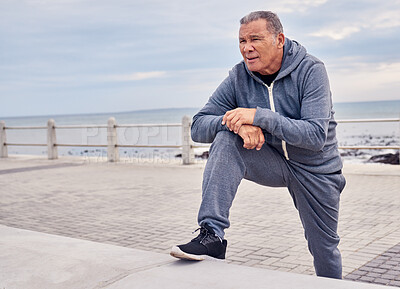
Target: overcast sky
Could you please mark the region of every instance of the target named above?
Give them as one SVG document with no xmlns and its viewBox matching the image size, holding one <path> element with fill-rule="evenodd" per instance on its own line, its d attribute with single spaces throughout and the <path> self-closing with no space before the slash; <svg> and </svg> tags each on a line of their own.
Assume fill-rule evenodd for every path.
<svg viewBox="0 0 400 289">
<path fill-rule="evenodd" d="M 400 100 L 400 0 L 348 0 L 248 0 L 244 1 L 230 0 L 215 1 L 181 0 L 0 0 L 0 117 L 13 116 L 113 112 L 160 108 L 201 107 L 219 84 L 227 75 L 230 68 L 241 60 L 237 38 L 240 18 L 252 10 L 272 10 L 280 16 L 286 36 L 303 44 L 309 52 L 325 62 L 330 78 L 334 102 L 389 100 Z"/>
</svg>

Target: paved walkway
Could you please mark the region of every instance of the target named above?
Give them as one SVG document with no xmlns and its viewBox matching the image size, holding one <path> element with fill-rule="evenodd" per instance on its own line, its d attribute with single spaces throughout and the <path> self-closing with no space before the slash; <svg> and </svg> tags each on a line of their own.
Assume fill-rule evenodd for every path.
<svg viewBox="0 0 400 289">
<path fill-rule="evenodd" d="M 204 163 L 190 166 L 183 166 L 163 160 L 156 163 L 142 161 L 139 165 L 133 159 L 128 162 L 113 164 L 90 160 L 64 158 L 54 161 L 36 157 L 11 157 L 7 159 L 0 159 L 0 224 L 12 227 L 65 236 L 160 253 L 167 253 L 172 245 L 187 241 L 193 236 L 189 233 L 197 228 L 196 218 L 201 196 L 201 182 Z M 342 195 L 339 233 L 342 238 L 340 246 L 343 257 L 343 272 L 346 279 L 396 286 L 400 287 L 400 192 L 400 166 L 370 165 L 346 165 L 344 170 L 347 180 L 347 185 Z M 225 233 L 229 243 L 227 254 L 227 263 L 309 275 L 314 274 L 311 257 L 308 252 L 299 218 L 286 188 L 267 188 L 243 180 L 231 212 L 231 228 Z"/>
</svg>

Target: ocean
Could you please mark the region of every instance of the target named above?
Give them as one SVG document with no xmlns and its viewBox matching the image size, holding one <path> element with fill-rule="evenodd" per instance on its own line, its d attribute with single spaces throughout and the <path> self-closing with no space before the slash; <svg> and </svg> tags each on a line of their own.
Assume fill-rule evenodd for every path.
<svg viewBox="0 0 400 289">
<path fill-rule="evenodd" d="M 180 123 L 184 115 L 193 116 L 200 108 L 172 108 L 170 109 L 161 109 L 107 113 L 71 115 L 34 116 L 18 117 L 0 117 L 5 122 L 7 127 L 30 126 L 46 126 L 48 119 L 55 119 L 56 126 L 71 125 L 106 125 L 109 118 L 114 117 L 118 125 L 129 124 L 162 124 Z M 340 146 L 400 146 L 400 122 L 385 122 L 383 123 L 339 123 L 337 130 L 337 137 Z M 117 128 L 118 144 L 137 145 L 181 145 L 181 128 L 172 126 L 155 127 L 139 127 Z M 336 120 L 351 119 L 367 119 L 400 118 L 400 100 L 389 101 L 338 103 L 334 103 L 335 116 Z M 80 128 L 78 129 L 57 129 L 57 143 L 90 145 L 107 143 L 106 129 L 100 128 Z M 150 159 L 158 158 L 165 159 L 171 159 L 180 153 L 180 149 L 168 148 L 120 148 L 120 157 L 127 159 L 145 158 Z M 46 144 L 47 140 L 46 130 L 31 129 L 29 130 L 6 130 L 8 143 L 23 143 Z M 107 154 L 106 148 L 84 147 L 58 147 L 59 155 L 86 156 L 106 158 Z M 365 162 L 373 155 L 396 152 L 393 150 L 362 150 L 340 150 L 344 161 Z M 8 154 L 23 154 L 46 155 L 47 151 L 46 147 L 37 146 L 33 147 L 25 146 L 8 146 Z M 196 149 L 195 153 L 199 154 L 208 149 Z"/>
</svg>

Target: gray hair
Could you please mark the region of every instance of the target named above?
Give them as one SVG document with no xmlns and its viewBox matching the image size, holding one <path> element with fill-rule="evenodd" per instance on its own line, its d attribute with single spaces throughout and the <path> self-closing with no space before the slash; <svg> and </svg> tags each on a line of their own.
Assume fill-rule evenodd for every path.
<svg viewBox="0 0 400 289">
<path fill-rule="evenodd" d="M 267 23 L 267 30 L 276 37 L 277 36 L 281 33 L 283 33 L 283 27 L 278 16 L 274 13 L 270 11 L 254 11 L 243 17 L 240 21 L 241 25 L 250 23 L 251 22 L 261 19 L 265 19 Z"/>
</svg>

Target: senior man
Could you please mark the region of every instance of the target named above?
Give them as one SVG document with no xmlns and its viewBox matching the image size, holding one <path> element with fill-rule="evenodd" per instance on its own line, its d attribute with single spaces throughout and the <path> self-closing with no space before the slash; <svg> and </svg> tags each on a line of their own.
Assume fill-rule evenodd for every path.
<svg viewBox="0 0 400 289">
<path fill-rule="evenodd" d="M 203 193 L 198 218 L 200 232 L 198 236 L 186 244 L 172 247 L 171 256 L 184 259 L 201 260 L 208 258 L 224 259 L 227 245 L 224 235 L 224 230 L 229 227 L 229 212 L 240 182 L 244 178 L 265 186 L 278 187 L 287 187 L 297 209 L 303 226 L 309 250 L 313 257 L 316 275 L 342 279 L 341 253 L 338 249 L 339 237 L 337 233 L 340 194 L 345 185 L 345 179 L 341 172 L 342 164 L 337 146 L 334 115 L 328 78 L 324 64 L 317 58 L 308 54 L 305 48 L 295 41 L 285 38 L 280 20 L 277 15 L 269 11 L 255 11 L 240 19 L 239 45 L 243 60 L 235 66 L 209 99 L 207 103 L 193 118 L 192 137 L 195 142 L 212 142 L 210 153 L 203 175 Z"/>
</svg>

